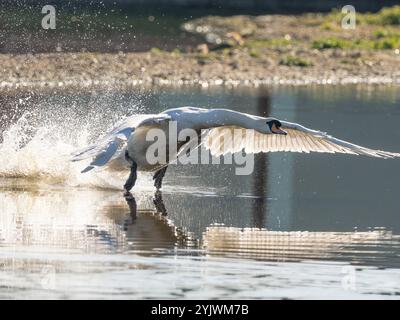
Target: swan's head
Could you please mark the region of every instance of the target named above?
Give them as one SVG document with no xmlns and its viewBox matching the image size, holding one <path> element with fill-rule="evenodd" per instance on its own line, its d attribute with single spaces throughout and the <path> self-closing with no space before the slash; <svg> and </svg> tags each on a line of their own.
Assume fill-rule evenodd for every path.
<svg viewBox="0 0 400 320">
<path fill-rule="evenodd" d="M 275 119 L 269 119 L 266 123 L 268 127 L 269 132 L 267 133 L 277 134 L 281 134 L 286 135 L 287 133 L 287 132 L 281 129 L 282 124 L 279 120 Z"/>
</svg>

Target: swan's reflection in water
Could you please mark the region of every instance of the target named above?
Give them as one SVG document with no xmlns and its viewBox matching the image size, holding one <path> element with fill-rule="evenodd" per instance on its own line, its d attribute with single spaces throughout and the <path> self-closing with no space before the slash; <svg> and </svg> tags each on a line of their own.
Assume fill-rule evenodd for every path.
<svg viewBox="0 0 400 320">
<path fill-rule="evenodd" d="M 361 232 L 320 232 L 274 231 L 256 228 L 237 228 L 220 225 L 209 225 L 198 240 L 189 229 L 182 228 L 182 221 L 172 221 L 171 217 L 178 220 L 181 215 L 172 213 L 185 210 L 185 206 L 190 205 L 190 194 L 183 203 L 170 202 L 164 203 L 162 193 L 136 193 L 124 199 L 119 192 L 112 190 L 67 189 L 63 188 L 53 190 L 15 181 L 3 185 L 0 194 L 0 246 L 4 248 L 13 248 L 14 252 L 28 247 L 31 252 L 35 250 L 42 253 L 60 251 L 67 253 L 112 253 L 137 254 L 148 256 L 178 254 L 179 249 L 193 249 L 196 254 L 207 254 L 237 258 L 253 258 L 258 260 L 279 261 L 331 260 L 388 267 L 400 267 L 400 237 L 384 229 Z M 193 216 L 193 207 L 187 207 L 188 212 Z M 202 209 L 198 208 L 198 217 L 202 214 Z"/>
<path fill-rule="evenodd" d="M 61 189 L 51 190 L 33 185 L 19 184 L 14 181 L 11 185 L 3 186 L 0 195 L 0 246 L 7 247 L 11 246 L 15 249 L 26 247 L 47 250 L 62 249 L 66 252 L 107 253 L 133 252 L 145 255 L 152 254 L 161 250 L 166 251 L 181 247 L 189 240 L 185 233 L 176 228 L 166 215 L 166 210 L 162 200 L 162 195 L 140 194 L 125 201 L 119 192 L 114 191 Z"/>
<path fill-rule="evenodd" d="M 175 227 L 173 223 L 167 216 L 167 211 L 160 191 L 157 191 L 151 199 L 152 204 L 154 205 L 154 209 L 144 209 L 139 207 L 136 198 L 131 194 L 125 197 L 129 210 L 130 220 L 125 222 L 125 236 L 130 246 L 130 250 L 134 249 L 137 252 L 144 253 L 154 251 L 161 248 L 168 249 L 183 248 L 194 245 L 197 242 L 189 236 L 189 233 L 187 233 L 180 228 Z"/>
<path fill-rule="evenodd" d="M 125 199 L 115 190 L 100 190 L 53 188 L 31 185 L 25 181 L 15 180 L 1 183 L 0 196 L 0 288 L 0 298 L 66 298 L 116 298 L 164 298 L 189 297 L 193 298 L 228 297 L 296 297 L 299 293 L 295 288 L 305 288 L 302 294 L 312 287 L 331 288 L 334 296 L 342 295 L 341 281 L 343 264 L 308 264 L 307 260 L 322 261 L 326 260 L 382 267 L 398 267 L 400 237 L 382 229 L 369 232 L 278 232 L 252 228 L 243 229 L 211 224 L 204 232 L 202 239 L 194 240 L 189 230 L 176 228 L 183 223 L 174 219 L 181 217 L 174 212 L 187 210 L 192 213 L 195 208 L 190 207 L 190 194 L 181 194 L 188 202 L 183 201 L 178 205 L 169 199 L 175 194 L 148 193 L 135 193 L 132 197 Z M 357 283 L 363 288 L 361 293 L 391 293 L 398 290 L 397 272 L 363 268 L 366 276 Z M 376 277 L 381 274 L 388 280 L 382 288 L 371 287 L 370 272 Z M 203 208 L 197 207 L 198 215 L 205 214 Z M 287 287 L 289 291 L 275 291 L 279 288 Z M 200 218 L 194 214 L 193 219 Z"/>
</svg>

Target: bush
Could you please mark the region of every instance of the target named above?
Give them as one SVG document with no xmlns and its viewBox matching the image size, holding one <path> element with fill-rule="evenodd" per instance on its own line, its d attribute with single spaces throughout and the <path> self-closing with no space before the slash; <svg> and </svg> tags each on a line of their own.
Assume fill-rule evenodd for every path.
<svg viewBox="0 0 400 320">
<path fill-rule="evenodd" d="M 280 60 L 279 64 L 289 66 L 295 66 L 304 67 L 308 67 L 313 65 L 312 62 L 302 58 L 294 56 L 286 56 Z"/>
<path fill-rule="evenodd" d="M 373 49 L 395 49 L 400 47 L 400 39 L 398 38 L 390 37 L 392 38 L 385 38 L 375 42 L 373 47 L 375 48 Z"/>
<path fill-rule="evenodd" d="M 316 40 L 314 40 L 312 44 L 312 48 L 316 49 L 320 49 L 320 50 L 324 49 L 328 49 L 335 48 L 343 49 L 349 46 L 347 42 L 344 40 L 332 37 L 329 38 Z"/>
<path fill-rule="evenodd" d="M 378 12 L 377 17 L 378 22 L 383 25 L 400 25 L 400 6 L 394 6 L 392 7 L 384 8 Z"/>
<path fill-rule="evenodd" d="M 356 20 L 357 18 L 357 23 L 373 24 L 380 25 L 400 25 L 400 5 L 397 6 L 382 8 L 379 12 L 375 13 L 357 13 Z M 341 21 L 344 15 L 337 9 L 333 9 L 330 13 L 325 16 L 321 26 L 323 28 L 329 23 L 333 23 L 340 26 Z"/>
</svg>

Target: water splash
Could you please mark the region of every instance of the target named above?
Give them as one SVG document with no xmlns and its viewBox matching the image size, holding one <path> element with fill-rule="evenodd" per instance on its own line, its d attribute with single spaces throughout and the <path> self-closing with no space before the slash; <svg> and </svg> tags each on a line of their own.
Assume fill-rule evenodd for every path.
<svg viewBox="0 0 400 320">
<path fill-rule="evenodd" d="M 55 127 L 39 127 L 35 128 L 29 121 L 29 113 L 25 113 L 15 124 L 11 125 L 9 129 L 5 130 L 2 135 L 3 141 L 0 147 L 0 176 L 14 178 L 21 177 L 33 179 L 47 178 L 62 181 L 67 180 L 73 170 L 73 168 L 68 160 L 69 154 L 74 148 L 74 144 L 70 141 L 64 140 Z M 85 140 L 86 132 L 82 130 L 81 140 Z"/>
<path fill-rule="evenodd" d="M 126 177 L 126 172 L 117 173 L 101 170 L 85 174 L 80 173 L 90 160 L 75 163 L 70 161 L 72 152 L 87 145 L 112 128 L 117 121 L 124 117 L 129 116 L 141 110 L 140 104 L 134 104 L 125 102 L 125 106 L 110 103 L 110 98 L 105 99 L 103 95 L 100 99 L 90 97 L 87 105 L 78 103 L 84 101 L 75 101 L 69 97 L 59 97 L 57 101 L 29 101 L 29 110 L 24 111 L 21 116 L 10 124 L 1 124 L 2 130 L 0 137 L 0 178 L 22 178 L 44 184 L 71 186 L 82 186 L 117 189 L 121 189 Z M 7 111 L 10 115 L 18 109 L 18 104 L 13 110 Z"/>
</svg>

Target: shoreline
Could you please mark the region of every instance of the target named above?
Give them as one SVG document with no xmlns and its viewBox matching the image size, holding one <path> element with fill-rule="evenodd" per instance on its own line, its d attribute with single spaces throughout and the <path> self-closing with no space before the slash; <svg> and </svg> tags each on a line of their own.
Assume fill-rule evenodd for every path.
<svg viewBox="0 0 400 320">
<path fill-rule="evenodd" d="M 390 7 L 373 14 L 357 14 L 357 26 L 352 29 L 345 29 L 341 26 L 342 14 L 336 11 L 326 14 L 239 16 L 222 17 L 211 16 L 190 20 L 181 26 L 186 32 L 203 38 L 204 42 L 182 53 L 178 48 L 168 52 L 155 47 L 145 52 L 121 52 L 115 53 L 86 52 L 68 53 L 64 52 L 29 54 L 0 54 L 0 90 L 21 89 L 65 88 L 70 87 L 85 88 L 154 86 L 169 87 L 191 86 L 210 87 L 218 86 L 235 87 L 239 86 L 254 87 L 273 85 L 324 85 L 347 84 L 367 84 L 400 85 L 400 6 Z"/>
<path fill-rule="evenodd" d="M 0 90 L 62 88 L 77 88 L 132 87 L 142 86 L 149 87 L 155 86 L 168 87 L 193 86 L 208 87 L 220 86 L 235 87 L 239 86 L 254 87 L 273 85 L 310 85 L 367 84 L 400 85 L 400 71 L 397 63 L 385 65 L 379 64 L 375 67 L 366 65 L 363 67 L 353 66 L 352 70 L 333 67 L 322 68 L 323 64 L 306 68 L 295 66 L 283 66 L 272 63 L 267 64 L 261 59 L 254 59 L 244 56 L 240 53 L 215 61 L 199 61 L 198 55 L 190 54 L 179 54 L 166 52 L 158 53 L 147 52 L 141 53 L 104 54 L 100 53 L 67 53 L 27 55 L 0 54 L 0 61 Z M 335 54 L 335 50 L 331 50 L 328 54 Z"/>
</svg>

